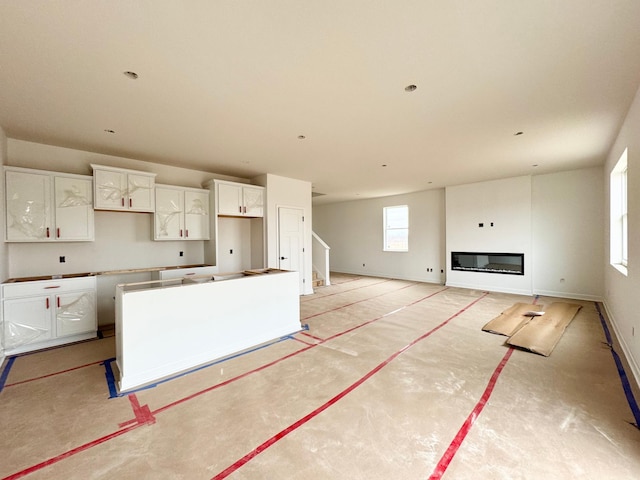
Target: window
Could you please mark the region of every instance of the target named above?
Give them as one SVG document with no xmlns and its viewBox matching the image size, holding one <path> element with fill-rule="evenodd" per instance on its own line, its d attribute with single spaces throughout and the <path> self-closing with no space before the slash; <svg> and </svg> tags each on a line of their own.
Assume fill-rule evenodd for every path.
<svg viewBox="0 0 640 480">
<path fill-rule="evenodd" d="M 610 263 L 616 268 L 626 275 L 627 273 L 628 251 L 628 230 L 627 199 L 627 150 L 626 148 L 610 174 Z"/>
<path fill-rule="evenodd" d="M 384 233 L 384 251 L 407 252 L 408 250 L 409 218 L 408 207 L 407 205 L 384 207 L 383 211 Z"/>
</svg>

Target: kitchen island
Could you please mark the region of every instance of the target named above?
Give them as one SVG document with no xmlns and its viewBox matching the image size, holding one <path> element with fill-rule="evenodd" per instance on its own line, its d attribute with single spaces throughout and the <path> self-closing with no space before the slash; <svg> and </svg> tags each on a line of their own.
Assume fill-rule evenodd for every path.
<svg viewBox="0 0 640 480">
<path fill-rule="evenodd" d="M 300 331 L 299 296 L 298 273 L 272 269 L 265 269 L 223 274 L 117 285 L 116 290 L 116 361 L 119 372 L 119 391 L 127 391 L 189 369 L 275 339 Z"/>
</svg>

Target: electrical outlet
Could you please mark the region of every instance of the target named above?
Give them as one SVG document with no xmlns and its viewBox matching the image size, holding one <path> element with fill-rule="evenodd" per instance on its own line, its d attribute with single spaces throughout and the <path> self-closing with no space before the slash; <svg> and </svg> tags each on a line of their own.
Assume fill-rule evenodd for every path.
<svg viewBox="0 0 640 480">
<path fill-rule="evenodd" d="M 60 256 L 59 258 L 59 262 L 61 263 L 65 263 L 66 261 L 66 257 L 64 256 Z"/>
</svg>

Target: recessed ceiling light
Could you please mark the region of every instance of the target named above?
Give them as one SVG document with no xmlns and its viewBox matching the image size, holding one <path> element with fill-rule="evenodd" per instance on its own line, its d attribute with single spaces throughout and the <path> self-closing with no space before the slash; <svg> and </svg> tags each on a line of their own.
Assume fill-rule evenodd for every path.
<svg viewBox="0 0 640 480">
<path fill-rule="evenodd" d="M 306 136 L 302 135 L 298 135 L 300 136 L 296 137 L 300 140 L 302 140 L 306 139 Z"/>
<path fill-rule="evenodd" d="M 114 134 L 115 132 L 114 130 L 110 129 L 104 129 L 104 132 L 111 134 Z"/>
<path fill-rule="evenodd" d="M 127 71 L 123 72 L 125 76 L 131 79 L 138 79 L 139 75 L 136 73 L 132 71 Z"/>
<path fill-rule="evenodd" d="M 416 90 L 417 88 L 417 86 L 413 84 L 407 86 L 403 89 L 408 92 L 412 92 Z"/>
<path fill-rule="evenodd" d="M 514 133 L 514 136 L 518 136 L 523 134 L 523 132 L 521 131 L 517 131 L 519 132 Z"/>
</svg>

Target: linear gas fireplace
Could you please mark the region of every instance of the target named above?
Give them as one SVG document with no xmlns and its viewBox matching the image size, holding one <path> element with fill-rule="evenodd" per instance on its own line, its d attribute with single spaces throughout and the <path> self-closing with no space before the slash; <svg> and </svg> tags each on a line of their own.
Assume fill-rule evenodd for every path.
<svg viewBox="0 0 640 480">
<path fill-rule="evenodd" d="M 524 275 L 524 254 L 520 253 L 499 253 L 477 252 L 451 252 L 451 260 L 452 270 L 515 275 Z"/>
</svg>

